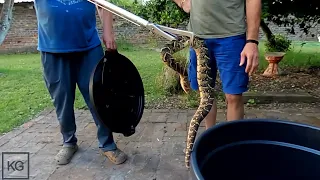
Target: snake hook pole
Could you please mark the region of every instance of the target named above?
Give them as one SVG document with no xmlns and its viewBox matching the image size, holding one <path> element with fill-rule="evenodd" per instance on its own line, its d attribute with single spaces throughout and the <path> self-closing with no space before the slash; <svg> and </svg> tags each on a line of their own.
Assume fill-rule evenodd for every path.
<svg viewBox="0 0 320 180">
<path fill-rule="evenodd" d="M 130 22 L 138 26 L 142 26 L 146 28 L 152 32 L 161 36 L 171 41 L 177 40 L 177 35 L 186 36 L 190 38 L 192 43 L 194 36 L 195 35 L 191 32 L 177 29 L 164 26 L 152 23 L 132 13 L 113 4 L 107 1 L 103 0 L 87 0 L 90 2 L 101 8 L 106 10 Z"/>
</svg>

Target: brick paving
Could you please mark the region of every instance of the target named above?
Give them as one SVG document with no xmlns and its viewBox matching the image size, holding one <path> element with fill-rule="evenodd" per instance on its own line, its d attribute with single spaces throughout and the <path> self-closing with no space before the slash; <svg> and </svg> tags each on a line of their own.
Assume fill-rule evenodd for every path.
<svg viewBox="0 0 320 180">
<path fill-rule="evenodd" d="M 85 180 L 123 180 L 127 179 L 132 180 L 169 180 L 167 179 L 182 180 L 189 179 L 190 176 L 184 165 L 184 150 L 188 124 L 195 110 L 146 110 L 135 134 L 129 138 L 115 133 L 114 137 L 119 147 L 125 151 L 129 156 L 128 160 L 125 164 L 116 166 L 111 164 L 105 157 L 101 156 L 98 152 L 96 136 L 96 128 L 89 112 L 80 110 L 76 112 L 77 124 L 77 136 L 79 140 L 79 150 L 70 164 L 63 166 L 56 165 L 54 161 L 54 157 L 61 147 L 61 138 L 58 125 L 54 111 L 50 110 L 43 112 L 39 117 L 0 137 L 0 152 L 22 151 L 26 151 L 30 153 L 30 179 L 44 180 L 49 179 L 56 179 L 60 180 L 67 179 L 74 180 L 78 179 Z M 247 110 L 246 118 L 262 118 L 285 119 L 314 125 L 320 127 L 320 108 L 303 109 L 285 108 L 287 109 L 259 110 Z M 225 119 L 223 111 L 219 109 L 218 114 L 218 119 L 220 122 Z M 203 122 L 199 134 L 204 131 Z"/>
</svg>

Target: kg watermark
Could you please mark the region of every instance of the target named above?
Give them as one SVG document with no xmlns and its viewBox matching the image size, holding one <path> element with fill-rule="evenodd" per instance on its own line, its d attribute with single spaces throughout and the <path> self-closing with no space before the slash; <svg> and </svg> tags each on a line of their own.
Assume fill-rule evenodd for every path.
<svg viewBox="0 0 320 180">
<path fill-rule="evenodd" d="M 30 168 L 28 167 L 30 166 L 29 159 L 29 153 L 27 152 L 2 152 L 2 179 L 5 180 L 14 180 L 29 179 Z"/>
</svg>

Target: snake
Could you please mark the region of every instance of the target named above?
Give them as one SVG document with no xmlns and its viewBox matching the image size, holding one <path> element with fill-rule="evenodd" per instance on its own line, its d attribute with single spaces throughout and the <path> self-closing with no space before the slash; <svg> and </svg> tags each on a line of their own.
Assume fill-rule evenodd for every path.
<svg viewBox="0 0 320 180">
<path fill-rule="evenodd" d="M 210 85 L 212 85 L 214 80 L 211 72 L 209 53 L 209 51 L 203 39 L 194 36 L 192 43 L 189 38 L 184 37 L 180 37 L 170 43 L 165 45 L 161 50 L 161 58 L 165 65 L 166 65 L 178 73 L 180 77 L 180 83 L 184 91 L 187 93 L 190 91 L 190 84 L 188 80 L 188 76 L 187 69 L 183 67 L 173 58 L 173 54 L 181 50 L 190 45 L 195 50 L 197 58 L 197 80 L 199 89 L 200 97 L 200 102 L 198 107 L 190 122 L 189 129 L 188 129 L 186 145 L 185 154 L 185 165 L 188 169 L 190 166 L 190 158 L 194 143 L 200 124 L 208 114 L 212 107 L 214 100 L 214 88 Z"/>
<path fill-rule="evenodd" d="M 180 51 L 185 48 L 190 44 L 190 42 L 188 38 L 182 36 L 178 36 L 177 39 L 172 41 L 164 46 L 161 50 L 161 58 L 164 64 L 179 74 L 180 84 L 184 92 L 188 94 L 191 90 L 190 85 L 188 78 L 188 74 L 187 69 L 185 66 L 183 66 L 178 62 L 174 59 L 173 54 L 174 54 L 179 51 Z"/>
</svg>

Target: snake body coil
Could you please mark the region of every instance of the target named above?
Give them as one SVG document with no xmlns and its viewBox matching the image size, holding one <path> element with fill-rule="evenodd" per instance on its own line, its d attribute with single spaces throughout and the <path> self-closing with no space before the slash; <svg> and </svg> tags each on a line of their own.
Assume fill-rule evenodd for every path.
<svg viewBox="0 0 320 180">
<path fill-rule="evenodd" d="M 212 77 L 210 64 L 209 63 L 209 51 L 205 45 L 204 41 L 198 38 L 194 38 L 193 42 L 191 44 L 195 51 L 197 56 L 197 78 L 199 89 L 200 97 L 200 101 L 199 106 L 190 122 L 189 128 L 187 136 L 187 142 L 185 154 L 185 164 L 188 169 L 190 165 L 190 156 L 200 123 L 201 123 L 210 111 L 214 101 L 214 89 L 210 86 L 214 80 Z M 187 93 L 190 91 L 190 84 L 188 80 L 188 76 L 187 69 L 174 60 L 173 54 L 181 50 L 186 47 L 190 43 L 187 38 L 182 38 L 179 40 L 173 42 L 162 49 L 161 54 L 162 60 L 166 65 L 174 70 L 179 74 L 180 78 L 180 83 L 184 91 Z"/>
<path fill-rule="evenodd" d="M 187 93 L 190 91 L 190 84 L 188 79 L 188 75 L 187 68 L 183 66 L 173 58 L 173 54 L 179 51 L 180 51 L 189 45 L 189 40 L 186 38 L 181 37 L 181 38 L 171 43 L 166 45 L 161 51 L 161 58 L 164 63 L 169 67 L 178 73 L 180 78 L 180 84 L 183 90 Z"/>
</svg>

